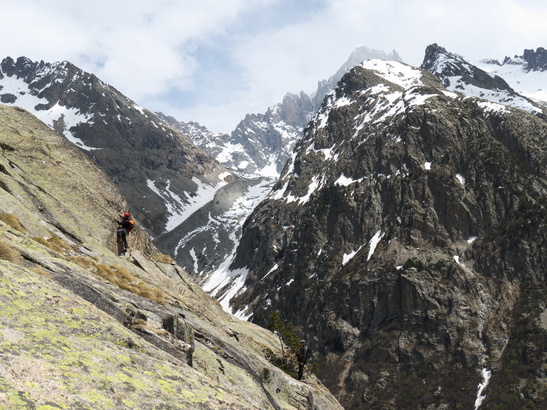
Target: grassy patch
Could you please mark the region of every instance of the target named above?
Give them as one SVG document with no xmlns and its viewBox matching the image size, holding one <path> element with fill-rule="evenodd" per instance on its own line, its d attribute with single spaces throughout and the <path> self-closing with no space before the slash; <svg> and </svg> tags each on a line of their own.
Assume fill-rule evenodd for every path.
<svg viewBox="0 0 547 410">
<path fill-rule="evenodd" d="M 68 259 L 74 263 L 81 267 L 85 269 L 90 269 L 96 266 L 96 261 L 93 259 L 89 257 L 76 256 L 72 256 Z"/>
<path fill-rule="evenodd" d="M 49 271 L 40 266 L 38 266 L 30 268 L 30 270 L 45 277 L 49 279 L 52 279 L 53 277 Z"/>
<path fill-rule="evenodd" d="M 158 254 L 154 256 L 151 259 L 157 262 L 165 264 L 172 264 L 176 263 L 174 259 L 170 256 L 165 254 Z"/>
<path fill-rule="evenodd" d="M 21 225 L 18 219 L 14 216 L 10 214 L 0 214 L 0 220 L 10 226 L 14 229 L 22 233 L 26 233 L 26 229 Z"/>
<path fill-rule="evenodd" d="M 110 283 L 115 285 L 132 293 L 146 298 L 163 305 L 165 305 L 167 296 L 161 289 L 147 284 L 133 275 L 132 273 L 125 269 L 112 265 L 98 264 L 95 268 L 94 273 Z"/>
<path fill-rule="evenodd" d="M 0 241 L 0 259 L 6 260 L 10 262 L 14 263 L 18 261 L 20 256 L 18 252 L 6 243 L 4 241 Z"/>
<path fill-rule="evenodd" d="M 31 239 L 56 252 L 62 254 L 68 250 L 73 250 L 73 247 L 69 245 L 62 239 L 56 236 L 53 236 L 49 238 L 39 237 L 32 237 Z"/>
</svg>

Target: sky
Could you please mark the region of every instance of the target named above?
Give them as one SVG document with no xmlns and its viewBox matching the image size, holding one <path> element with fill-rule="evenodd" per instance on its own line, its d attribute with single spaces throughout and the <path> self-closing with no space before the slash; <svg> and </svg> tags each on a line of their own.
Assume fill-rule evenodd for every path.
<svg viewBox="0 0 547 410">
<path fill-rule="evenodd" d="M 547 48 L 547 0 L 305 0 L 100 0 L 86 1 L 64 0 L 0 0 L 0 58 L 25 56 L 34 61 L 69 61 L 114 87 L 138 104 L 154 112 L 158 111 L 184 122 L 195 121 L 215 132 L 231 133 L 247 113 L 265 113 L 267 108 L 281 102 L 285 93 L 314 92 L 318 82 L 333 75 L 356 47 L 363 46 L 390 53 L 395 49 L 404 62 L 417 66 L 421 64 L 427 45 L 435 43 L 470 60 L 493 58 L 501 61 L 506 56 L 522 55 L 525 49 Z"/>
</svg>

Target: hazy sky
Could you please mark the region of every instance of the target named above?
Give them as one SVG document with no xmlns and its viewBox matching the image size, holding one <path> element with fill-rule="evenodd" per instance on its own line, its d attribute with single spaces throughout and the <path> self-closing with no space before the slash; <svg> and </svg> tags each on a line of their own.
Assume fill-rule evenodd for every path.
<svg viewBox="0 0 547 410">
<path fill-rule="evenodd" d="M 521 55 L 525 48 L 547 47 L 547 0 L 211 0 L 0 0 L 0 58 L 25 56 L 35 61 L 53 62 L 67 60 L 113 86 L 145 108 L 171 115 L 182 121 L 196 121 L 214 131 L 231 132 L 246 113 L 264 113 L 266 108 L 279 102 L 287 92 L 314 92 L 318 81 L 332 76 L 356 47 L 363 45 L 388 52 L 394 50 L 409 64 L 420 65 L 427 45 L 436 43 L 469 59 L 492 57 L 501 60 L 506 56 Z"/>
</svg>

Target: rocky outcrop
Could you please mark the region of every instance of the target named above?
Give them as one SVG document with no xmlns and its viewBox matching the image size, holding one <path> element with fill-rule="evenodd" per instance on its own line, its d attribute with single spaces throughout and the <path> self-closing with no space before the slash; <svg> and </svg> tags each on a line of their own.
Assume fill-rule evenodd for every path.
<svg viewBox="0 0 547 410">
<path fill-rule="evenodd" d="M 128 206 L 118 189 L 94 161 L 23 109 L 0 106 L 0 298 L 2 302 L 0 321 L 0 408 L 98 408 L 141 409 L 145 408 L 272 409 L 284 408 L 307 409 L 341 408 L 334 398 L 310 373 L 302 384 L 271 364 L 266 357 L 282 349 L 277 336 L 266 330 L 228 315 L 170 258 L 159 253 L 139 223 L 135 232 L 130 234 L 130 256 L 117 257 L 113 217 Z"/>
<path fill-rule="evenodd" d="M 320 357 L 320 377 L 346 408 L 472 408 L 485 371 L 492 372 L 484 403 L 506 406 L 543 405 L 545 396 L 544 327 L 547 261 L 543 250 L 546 245 L 547 123 L 537 116 L 513 108 L 447 91 L 436 77 L 427 72 L 394 62 L 370 61 L 356 67 L 344 77 L 310 123 L 273 190 L 246 221 L 233 268 L 247 271 L 243 290 L 230 301 L 234 311 L 244 310 L 254 323 L 265 324 L 274 311 L 308 338 Z"/>
<path fill-rule="evenodd" d="M 535 51 L 532 49 L 525 49 L 522 56 L 516 56 L 513 58 L 505 57 L 503 64 L 510 64 L 516 61 L 520 60 L 524 60 L 526 63 L 526 71 L 547 71 L 547 51 L 542 47 L 538 47 Z"/>
</svg>

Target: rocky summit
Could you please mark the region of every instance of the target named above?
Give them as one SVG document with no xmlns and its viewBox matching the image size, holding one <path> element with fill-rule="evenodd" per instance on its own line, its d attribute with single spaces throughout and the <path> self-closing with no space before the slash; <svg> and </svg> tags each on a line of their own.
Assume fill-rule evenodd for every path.
<svg viewBox="0 0 547 410">
<path fill-rule="evenodd" d="M 346 408 L 472 408 L 482 404 L 486 408 L 542 408 L 547 396 L 546 374 L 547 296 L 547 125 L 541 108 L 529 111 L 462 94 L 458 88 L 446 89 L 457 70 L 471 69 L 468 82 L 486 90 L 481 73 L 464 65 L 445 64 L 433 54 L 447 56 L 437 47 L 432 47 L 423 66 L 440 68 L 431 72 L 400 63 L 370 60 L 358 65 L 343 77 L 309 124 L 273 190 L 246 221 L 232 270 L 241 274 L 242 287 L 229 306 L 255 323 L 265 325 L 276 313 L 307 337 L 319 358 L 320 377 Z M 494 78 L 488 87 L 512 92 L 503 81 Z"/>
<path fill-rule="evenodd" d="M 7 409 L 168 409 L 337 409 L 341 407 L 331 393 L 308 370 L 302 383 L 272 364 L 274 359 L 283 356 L 286 347 L 274 333 L 225 313 L 217 302 L 204 293 L 188 274 L 166 255 L 160 254 L 137 218 L 135 231 L 129 235 L 130 251 L 127 256 L 118 256 L 114 218 L 129 207 L 118 188 L 103 170 L 83 152 L 23 109 L 0 105 L 0 408 Z"/>
</svg>

